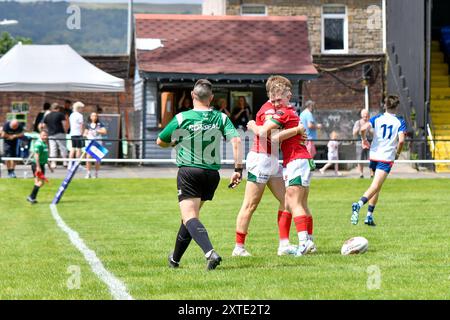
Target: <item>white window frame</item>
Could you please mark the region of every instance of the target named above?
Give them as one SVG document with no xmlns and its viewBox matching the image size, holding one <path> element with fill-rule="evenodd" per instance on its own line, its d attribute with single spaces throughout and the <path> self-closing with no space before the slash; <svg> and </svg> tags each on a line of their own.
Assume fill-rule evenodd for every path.
<svg viewBox="0 0 450 320">
<path fill-rule="evenodd" d="M 322 6 L 321 23 L 321 52 L 325 54 L 348 54 L 348 11 L 347 6 L 338 4 L 328 4 Z M 343 38 L 344 44 L 344 49 L 339 49 L 325 50 L 325 19 L 344 19 L 344 40 Z M 324 13 L 324 7 L 345 7 L 345 13 L 339 14 L 334 14 Z"/>
<path fill-rule="evenodd" d="M 261 4 L 242 4 L 240 7 L 240 15 L 243 16 L 267 16 L 268 14 L 268 10 L 267 5 Z M 244 8 L 242 7 L 264 7 L 265 9 L 265 13 L 263 14 L 244 14 L 242 9 Z"/>
</svg>

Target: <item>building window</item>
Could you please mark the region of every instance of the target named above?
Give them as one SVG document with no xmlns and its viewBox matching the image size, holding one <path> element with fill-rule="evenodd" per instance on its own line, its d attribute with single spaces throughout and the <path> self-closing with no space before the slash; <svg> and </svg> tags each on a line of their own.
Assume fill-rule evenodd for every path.
<svg viewBox="0 0 450 320">
<path fill-rule="evenodd" d="M 336 53 L 336 54 L 348 52 L 348 24 L 346 7 L 341 5 L 326 5 L 322 7 L 322 53 Z"/>
<path fill-rule="evenodd" d="M 240 14 L 243 16 L 267 16 L 267 7 L 266 5 L 252 4 L 242 4 L 240 10 Z"/>
</svg>

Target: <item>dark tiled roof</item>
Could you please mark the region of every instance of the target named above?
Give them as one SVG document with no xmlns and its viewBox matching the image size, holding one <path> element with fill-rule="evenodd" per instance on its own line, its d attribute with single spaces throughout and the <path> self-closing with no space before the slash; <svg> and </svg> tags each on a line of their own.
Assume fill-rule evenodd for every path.
<svg viewBox="0 0 450 320">
<path fill-rule="evenodd" d="M 137 62 L 139 70 L 151 73 L 221 74 L 248 74 L 252 75 L 269 74 L 316 75 L 317 71 L 312 64 L 312 59 L 308 39 L 307 20 L 305 16 L 285 17 L 275 17 L 208 16 L 194 15 L 170 15 L 136 14 L 136 38 L 148 38 L 161 39 L 164 47 L 149 51 L 137 50 Z"/>
<path fill-rule="evenodd" d="M 122 55 L 108 56 L 98 56 L 100 55 L 92 56 L 86 55 L 82 57 L 84 58 L 97 67 L 110 74 L 117 77 L 124 79 L 128 78 L 129 65 L 130 61 L 129 56 Z"/>
</svg>

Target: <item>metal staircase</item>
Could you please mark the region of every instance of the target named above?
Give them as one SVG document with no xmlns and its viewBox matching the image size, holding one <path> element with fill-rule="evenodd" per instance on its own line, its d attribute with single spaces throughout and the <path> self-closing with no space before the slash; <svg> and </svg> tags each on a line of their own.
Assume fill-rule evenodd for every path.
<svg viewBox="0 0 450 320">
<path fill-rule="evenodd" d="M 433 138 L 435 141 L 435 148 L 433 151 L 433 155 L 436 160 L 450 159 L 450 81 L 448 65 L 444 60 L 444 54 L 440 49 L 440 43 L 437 41 L 433 41 L 431 48 L 431 95 L 430 114 L 433 126 L 432 128 Z M 436 164 L 436 172 L 450 172 L 450 165 L 446 164 Z M 449 141 L 438 141 L 440 140 L 449 140 Z"/>
</svg>

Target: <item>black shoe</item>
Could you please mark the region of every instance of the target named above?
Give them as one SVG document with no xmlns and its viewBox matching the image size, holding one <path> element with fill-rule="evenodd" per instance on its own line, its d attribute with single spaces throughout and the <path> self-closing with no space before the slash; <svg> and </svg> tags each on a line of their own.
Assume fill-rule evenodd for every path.
<svg viewBox="0 0 450 320">
<path fill-rule="evenodd" d="M 29 196 L 27 197 L 27 201 L 31 203 L 31 204 L 35 204 L 39 202 L 37 200 L 32 198 Z"/>
<path fill-rule="evenodd" d="M 222 258 L 213 250 L 209 258 L 207 258 L 207 270 L 213 270 L 219 265 L 222 260 Z"/>
<path fill-rule="evenodd" d="M 168 257 L 168 263 L 170 268 L 178 268 L 179 266 L 179 262 L 174 261 L 173 258 L 173 252 L 171 252 Z"/>
</svg>

